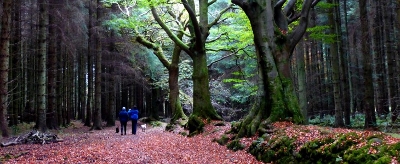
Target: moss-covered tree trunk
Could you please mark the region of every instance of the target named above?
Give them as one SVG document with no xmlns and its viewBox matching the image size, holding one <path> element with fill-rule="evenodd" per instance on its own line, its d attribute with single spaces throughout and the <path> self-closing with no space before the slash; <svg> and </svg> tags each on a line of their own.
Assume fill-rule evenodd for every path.
<svg viewBox="0 0 400 164">
<path fill-rule="evenodd" d="M 199 53 L 193 56 L 192 55 L 193 63 L 193 73 L 192 77 L 193 83 L 193 105 L 194 107 L 192 115 L 189 118 L 189 130 L 192 132 L 197 131 L 201 131 L 202 128 L 201 119 L 221 120 L 221 118 L 213 107 L 211 103 L 210 91 L 209 86 L 209 78 L 205 52 Z"/>
<path fill-rule="evenodd" d="M 182 50 L 179 46 L 175 44 L 173 52 L 172 61 L 169 67 L 168 66 L 169 76 L 169 86 L 170 92 L 169 97 L 170 107 L 172 111 L 173 115 L 172 120 L 171 118 L 171 123 L 173 123 L 177 120 L 183 118 L 181 119 L 187 120 L 187 116 L 184 114 L 180 100 L 179 95 L 179 84 L 178 86 L 179 78 L 179 60 L 180 54 Z M 184 33 L 181 33 L 177 35 L 179 36 L 177 37 L 182 38 L 183 34 Z"/>
<path fill-rule="evenodd" d="M 307 27 L 309 9 L 312 5 L 312 0 L 305 0 L 299 17 L 300 23 L 294 31 L 288 34 L 289 17 L 291 10 L 295 5 L 293 3 L 289 3 L 283 8 L 285 1 L 278 1 L 274 5 L 272 1 L 254 0 L 256 1 L 244 0 L 232 0 L 233 3 L 241 7 L 249 18 L 252 27 L 257 58 L 260 78 L 258 94 L 258 99 L 252 108 L 248 116 L 246 116 L 239 126 L 238 137 L 249 136 L 254 135 L 262 126 L 261 122 L 265 120 L 272 121 L 277 121 L 285 119 L 290 119 L 297 123 L 301 123 L 303 119 L 293 87 L 290 70 L 290 60 L 294 48 L 303 35 Z"/>
<path fill-rule="evenodd" d="M 189 119 L 188 124 L 190 133 L 194 134 L 202 131 L 204 125 L 202 119 L 222 120 L 222 118 L 218 115 L 216 111 L 211 104 L 211 100 L 209 86 L 209 79 L 207 63 L 206 59 L 206 51 L 205 47 L 207 38 L 210 33 L 209 30 L 214 24 L 209 24 L 208 10 L 209 4 L 207 0 L 200 0 L 198 3 L 199 9 L 197 14 L 195 4 L 193 0 L 185 1 L 187 0 L 182 0 L 182 2 L 189 15 L 190 21 L 190 25 L 189 30 L 193 37 L 191 42 L 191 46 L 185 51 L 189 54 L 193 61 L 193 72 L 192 76 L 193 82 L 193 112 Z M 223 10 L 220 14 L 222 14 L 227 10 Z M 213 21 L 218 23 L 218 20 Z"/>
</svg>

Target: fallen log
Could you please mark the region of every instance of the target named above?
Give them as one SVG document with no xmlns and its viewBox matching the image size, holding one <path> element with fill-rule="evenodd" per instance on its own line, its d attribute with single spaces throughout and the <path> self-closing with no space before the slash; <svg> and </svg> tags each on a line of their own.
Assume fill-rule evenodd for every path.
<svg viewBox="0 0 400 164">
<path fill-rule="evenodd" d="M 64 140 L 60 138 L 55 134 L 47 133 L 43 133 L 36 130 L 33 130 L 23 135 L 12 138 L 5 142 L 3 142 L 1 143 L 1 147 L 3 147 L 21 144 L 41 144 L 52 143 L 61 142 Z"/>
</svg>

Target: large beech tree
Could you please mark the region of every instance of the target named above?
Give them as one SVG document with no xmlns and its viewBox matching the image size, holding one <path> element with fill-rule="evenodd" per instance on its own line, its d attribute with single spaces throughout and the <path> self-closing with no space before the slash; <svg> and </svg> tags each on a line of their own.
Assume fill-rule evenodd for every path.
<svg viewBox="0 0 400 164">
<path fill-rule="evenodd" d="M 260 78 L 258 96 L 257 100 L 252 108 L 250 112 L 238 126 L 238 137 L 249 136 L 254 135 L 258 130 L 262 130 L 264 126 L 260 126 L 263 120 L 276 121 L 283 119 L 291 119 L 297 123 L 301 123 L 304 119 L 299 108 L 298 101 L 294 89 L 291 77 L 290 66 L 290 60 L 294 49 L 296 45 L 301 39 L 307 28 L 309 11 L 311 7 L 317 4 L 320 0 L 304 0 L 300 12 L 296 8 L 296 0 L 232 0 L 233 3 L 241 7 L 250 21 L 254 36 L 254 41 L 258 64 Z M 297 20 L 300 21 L 293 31 L 289 31 L 289 25 Z"/>
<path fill-rule="evenodd" d="M 217 1 L 208 2 L 208 0 L 198 0 L 197 3 L 199 11 L 196 12 L 195 0 L 183 0 L 181 1 L 189 16 L 189 30 L 191 39 L 189 44 L 185 44 L 178 36 L 174 34 L 171 30 L 159 17 L 155 7 L 153 5 L 151 9 L 153 16 L 157 22 L 165 31 L 170 38 L 184 51 L 190 56 L 193 61 L 193 72 L 192 76 L 193 84 L 193 112 L 189 118 L 188 126 L 190 133 L 202 131 L 203 125 L 204 125 L 202 119 L 211 119 L 218 120 L 222 119 L 213 107 L 211 103 L 209 84 L 209 76 L 208 74 L 206 45 L 207 39 L 210 33 L 210 28 L 217 24 L 222 15 L 232 6 L 230 5 L 224 9 L 217 15 L 213 21 L 209 22 L 209 6 Z"/>
</svg>

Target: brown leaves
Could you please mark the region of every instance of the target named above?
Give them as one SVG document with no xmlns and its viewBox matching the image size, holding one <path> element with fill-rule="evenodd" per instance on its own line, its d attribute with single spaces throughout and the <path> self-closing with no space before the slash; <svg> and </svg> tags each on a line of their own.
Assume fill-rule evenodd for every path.
<svg viewBox="0 0 400 164">
<path fill-rule="evenodd" d="M 136 135 L 128 134 L 132 125 L 128 125 L 127 135 L 122 136 L 116 133 L 114 127 L 106 128 L 100 131 L 88 132 L 86 127 L 81 127 L 72 130 L 66 129 L 63 134 L 59 134 L 65 142 L 41 145 L 33 144 L 11 146 L 0 150 L 0 156 L 12 155 L 11 159 L 4 163 L 260 163 L 251 155 L 243 151 L 233 152 L 211 140 L 226 131 L 231 125 L 220 126 L 216 127 L 210 124 L 205 127 L 205 132 L 192 138 L 185 137 L 181 135 L 164 131 L 162 127 L 150 128 L 145 132 L 138 131 Z M 17 156 L 21 152 L 27 152 L 27 153 Z M 75 124 L 80 124 L 76 121 Z"/>
</svg>

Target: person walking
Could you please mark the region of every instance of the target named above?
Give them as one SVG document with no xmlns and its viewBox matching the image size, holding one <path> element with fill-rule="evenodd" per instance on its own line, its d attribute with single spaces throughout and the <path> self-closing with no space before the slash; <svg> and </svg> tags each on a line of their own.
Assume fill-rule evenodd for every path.
<svg viewBox="0 0 400 164">
<path fill-rule="evenodd" d="M 132 134 L 136 135 L 137 126 L 138 116 L 139 112 L 137 106 L 136 108 L 136 104 L 131 111 L 130 114 L 130 118 L 132 121 Z"/>
<path fill-rule="evenodd" d="M 124 134 L 126 135 L 127 122 L 128 122 L 129 118 L 128 112 L 127 112 L 125 107 L 123 107 L 119 114 L 119 118 L 121 126 L 121 135 L 125 135 Z"/>
</svg>

